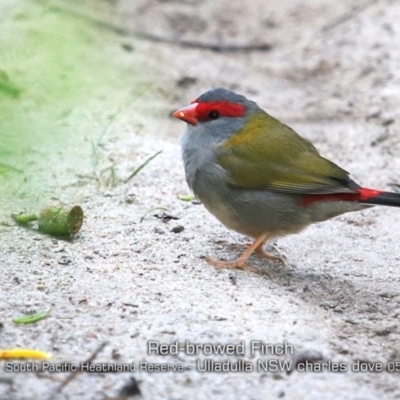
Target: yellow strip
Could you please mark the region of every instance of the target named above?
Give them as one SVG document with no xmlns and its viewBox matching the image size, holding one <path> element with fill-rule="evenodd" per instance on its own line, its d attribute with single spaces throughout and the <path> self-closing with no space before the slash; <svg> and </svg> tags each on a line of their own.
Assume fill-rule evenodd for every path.
<svg viewBox="0 0 400 400">
<path fill-rule="evenodd" d="M 15 349 L 0 349 L 0 359 L 26 358 L 47 359 L 51 358 L 50 354 L 43 351 L 36 350 L 32 349 L 27 349 L 17 348 Z"/>
</svg>

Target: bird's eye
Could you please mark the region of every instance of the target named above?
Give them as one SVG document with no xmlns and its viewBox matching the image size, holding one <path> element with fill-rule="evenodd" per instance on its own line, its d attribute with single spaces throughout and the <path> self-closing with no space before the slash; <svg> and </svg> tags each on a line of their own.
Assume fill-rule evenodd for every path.
<svg viewBox="0 0 400 400">
<path fill-rule="evenodd" d="M 215 110 L 212 110 L 207 113 L 207 116 L 210 121 L 211 120 L 215 120 L 219 118 L 220 117 L 220 113 L 219 112 Z"/>
</svg>

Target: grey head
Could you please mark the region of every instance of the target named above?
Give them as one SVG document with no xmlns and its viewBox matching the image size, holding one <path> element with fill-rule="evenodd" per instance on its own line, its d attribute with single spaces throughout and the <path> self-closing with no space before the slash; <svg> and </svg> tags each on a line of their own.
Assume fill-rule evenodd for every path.
<svg viewBox="0 0 400 400">
<path fill-rule="evenodd" d="M 227 89 L 223 88 L 214 88 L 204 93 L 194 101 L 199 103 L 204 102 L 210 103 L 214 102 L 227 101 L 228 103 L 241 104 L 247 106 L 250 104 L 255 104 L 255 103 L 247 99 L 243 96 Z"/>
<path fill-rule="evenodd" d="M 244 127 L 249 117 L 254 111 L 259 110 L 257 105 L 243 96 L 223 88 L 216 88 L 208 91 L 193 101 L 191 105 L 176 111 L 173 115 L 187 123 L 181 144 L 187 179 L 189 186 L 195 189 L 197 195 L 206 190 L 206 180 L 209 187 L 211 178 L 219 182 L 224 181 L 225 172 L 216 160 L 219 151 L 220 145 Z M 200 183 L 204 183 L 204 187 L 200 188 Z"/>
<path fill-rule="evenodd" d="M 206 92 L 192 102 L 193 105 L 197 104 L 194 112 L 196 123 L 192 124 L 186 120 L 188 122 L 187 131 L 203 137 L 205 139 L 204 144 L 211 142 L 216 144 L 224 141 L 244 127 L 248 119 L 254 111 L 259 110 L 256 103 L 247 99 L 243 96 L 224 88 L 215 88 Z"/>
</svg>

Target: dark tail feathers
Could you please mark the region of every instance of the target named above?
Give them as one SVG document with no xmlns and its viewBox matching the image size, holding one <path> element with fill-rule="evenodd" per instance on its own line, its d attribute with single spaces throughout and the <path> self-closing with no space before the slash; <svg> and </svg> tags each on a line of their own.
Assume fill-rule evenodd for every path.
<svg viewBox="0 0 400 400">
<path fill-rule="evenodd" d="M 373 205 L 391 206 L 396 207 L 400 207 L 400 193 L 384 192 L 380 192 L 379 194 L 366 200 L 360 201 L 362 203 Z"/>
</svg>

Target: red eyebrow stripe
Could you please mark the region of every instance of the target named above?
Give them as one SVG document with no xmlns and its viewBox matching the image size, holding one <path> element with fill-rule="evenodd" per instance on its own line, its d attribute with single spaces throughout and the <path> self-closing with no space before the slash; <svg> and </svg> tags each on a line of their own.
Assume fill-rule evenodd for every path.
<svg viewBox="0 0 400 400">
<path fill-rule="evenodd" d="M 234 103 L 230 103 L 226 101 L 221 101 L 217 102 L 210 103 L 206 102 L 199 103 L 196 108 L 196 112 L 199 120 L 207 120 L 207 116 L 208 112 L 213 111 L 218 111 L 221 116 L 232 117 L 242 117 L 245 113 L 245 107 L 241 104 Z"/>
</svg>

